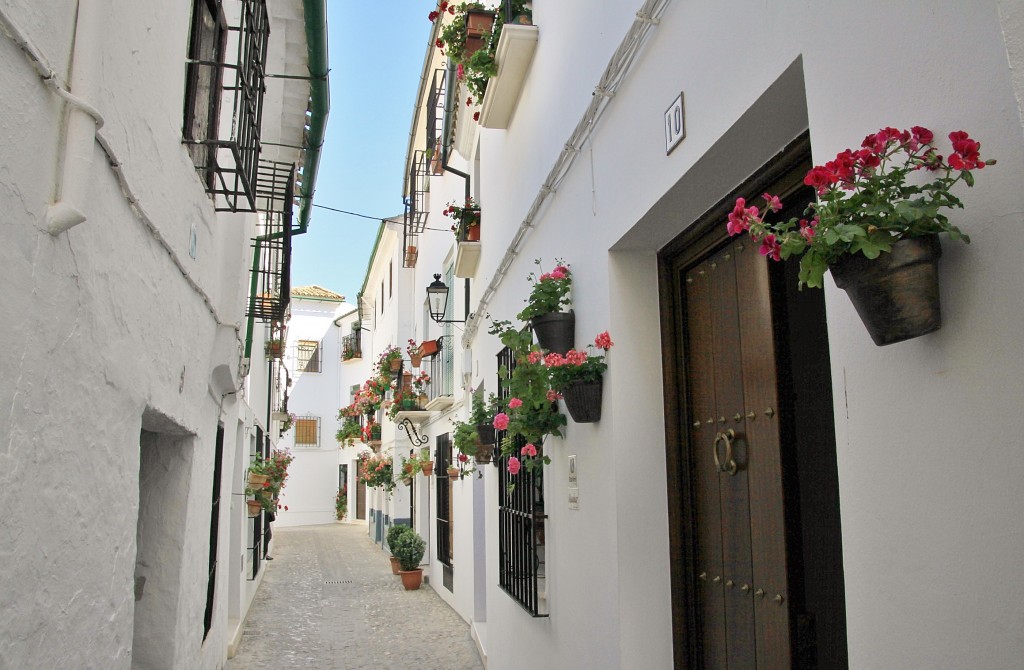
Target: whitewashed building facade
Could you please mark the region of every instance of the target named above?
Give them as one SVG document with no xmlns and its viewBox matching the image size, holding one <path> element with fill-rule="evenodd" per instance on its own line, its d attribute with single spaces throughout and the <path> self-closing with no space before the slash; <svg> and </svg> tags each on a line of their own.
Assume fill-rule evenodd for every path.
<svg viewBox="0 0 1024 670">
<path fill-rule="evenodd" d="M 310 207 L 293 208 L 293 198 L 312 195 L 326 114 L 326 21 L 323 0 L 200 0 L 172 3 L 67 0 L 46 3 L 6 0 L 0 7 L 0 188 L 0 265 L 6 287 L 0 305 L 8 317 L 0 328 L 0 393 L 8 412 L 0 427 L 5 570 L 0 578 L 0 667 L 221 668 L 236 640 L 261 577 L 266 521 L 246 517 L 245 472 L 256 452 L 267 453 L 277 438 L 267 407 L 273 399 L 275 364 L 264 365 L 264 344 L 286 320 L 289 233 L 306 230 Z"/>
<path fill-rule="evenodd" d="M 464 282 L 449 271 L 467 259 L 446 229 L 446 205 L 472 195 L 482 209 L 481 241 L 470 252 L 468 324 L 453 324 L 454 403 L 422 425 L 435 450 L 451 416 L 466 416 L 470 389 L 495 390 L 500 343 L 487 333 L 487 318 L 510 319 L 522 308 L 534 259 L 571 264 L 577 346 L 608 329 L 613 339 L 600 422 L 568 425 L 565 439 L 551 439 L 528 549 L 536 555 L 534 570 L 508 562 L 517 549 L 503 533 L 499 469 L 488 466 L 451 490 L 452 542 L 442 557 L 435 480 L 417 479 L 414 525 L 427 540 L 430 585 L 470 623 L 489 667 L 727 667 L 829 667 L 1015 667 L 1024 651 L 1024 591 L 1012 568 L 1024 547 L 1017 510 L 1024 501 L 1020 347 L 1024 302 L 1012 278 L 1022 213 L 1017 193 L 1024 174 L 1022 4 L 996 0 L 959 6 L 914 1 L 813 6 L 801 2 L 705 4 L 660 0 L 597 4 L 533 2 L 533 24 L 498 46 L 498 71 L 480 108 L 464 104 L 430 35 L 410 138 L 405 192 L 411 215 L 372 264 L 367 287 L 374 291 L 388 265 L 417 252 L 402 274 L 409 295 L 381 338 L 397 344 L 440 328 L 424 315 L 425 290 L 437 272 L 451 289 L 449 319 L 464 320 Z M 799 202 L 802 174 L 882 127 L 930 127 L 947 153 L 946 133 L 965 129 L 998 164 L 977 173 L 977 186 L 957 191 L 967 207 L 949 216 L 973 237 L 970 246 L 944 240 L 940 265 L 943 324 L 935 333 L 882 348 L 874 345 L 845 293 L 828 278 L 823 291 L 795 291 L 794 273 L 726 234 L 724 221 L 737 195 L 753 201 L 767 189 Z M 713 466 L 727 429 L 736 433 L 736 475 Z M 740 509 L 741 520 L 709 513 L 709 485 L 729 515 Z M 770 458 L 754 446 L 767 433 L 779 439 Z M 407 508 L 396 497 L 388 522 Z"/>
</svg>

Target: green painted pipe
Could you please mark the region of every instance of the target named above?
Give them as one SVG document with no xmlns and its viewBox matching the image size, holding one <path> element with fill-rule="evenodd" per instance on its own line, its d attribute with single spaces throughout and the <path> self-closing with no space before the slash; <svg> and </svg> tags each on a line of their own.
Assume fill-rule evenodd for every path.
<svg viewBox="0 0 1024 670">
<path fill-rule="evenodd" d="M 327 21 L 325 0 L 304 0 L 304 13 L 310 82 L 310 108 L 311 114 L 306 142 L 306 157 L 302 171 L 301 202 L 298 228 L 293 234 L 304 234 L 308 227 L 320 158 L 330 106 L 328 77 L 329 67 L 328 54 Z"/>
</svg>

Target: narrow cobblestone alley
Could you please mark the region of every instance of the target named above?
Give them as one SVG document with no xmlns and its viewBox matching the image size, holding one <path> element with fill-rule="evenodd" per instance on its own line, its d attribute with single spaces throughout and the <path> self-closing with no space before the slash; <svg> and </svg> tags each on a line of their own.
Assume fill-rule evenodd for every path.
<svg viewBox="0 0 1024 670">
<path fill-rule="evenodd" d="M 407 668 L 447 670 L 483 668 L 467 624 L 426 584 L 417 591 L 404 591 L 399 577 L 392 575 L 386 554 L 370 541 L 363 525 L 338 524 L 334 525 L 275 529 L 272 557 L 246 623 L 237 655 L 226 666 L 231 670 L 298 668 L 322 670 L 333 669 Z"/>
</svg>

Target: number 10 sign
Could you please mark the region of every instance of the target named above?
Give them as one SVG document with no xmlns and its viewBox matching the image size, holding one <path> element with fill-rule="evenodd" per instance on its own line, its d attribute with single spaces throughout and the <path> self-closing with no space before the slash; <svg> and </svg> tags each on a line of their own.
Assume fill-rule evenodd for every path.
<svg viewBox="0 0 1024 670">
<path fill-rule="evenodd" d="M 665 113 L 664 118 L 666 149 L 666 156 L 685 138 L 685 124 L 683 104 L 683 93 L 681 92 Z"/>
</svg>

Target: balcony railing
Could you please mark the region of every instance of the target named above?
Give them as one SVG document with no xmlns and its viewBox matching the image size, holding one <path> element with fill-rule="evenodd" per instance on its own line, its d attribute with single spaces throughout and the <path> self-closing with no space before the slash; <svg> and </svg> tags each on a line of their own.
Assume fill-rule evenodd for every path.
<svg viewBox="0 0 1024 670">
<path fill-rule="evenodd" d="M 260 214 L 256 236 L 253 240 L 253 262 L 249 302 L 247 314 L 259 320 L 273 322 L 283 321 L 290 301 L 290 280 L 291 234 L 293 210 L 295 177 L 295 167 L 291 164 L 261 160 L 258 174 L 257 191 Z"/>
<path fill-rule="evenodd" d="M 359 359 L 362 357 L 361 344 L 361 331 L 356 330 L 349 335 L 343 336 L 342 341 L 342 360 L 345 361 Z"/>
</svg>

